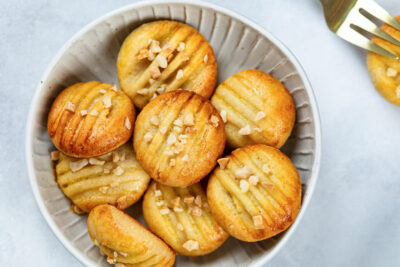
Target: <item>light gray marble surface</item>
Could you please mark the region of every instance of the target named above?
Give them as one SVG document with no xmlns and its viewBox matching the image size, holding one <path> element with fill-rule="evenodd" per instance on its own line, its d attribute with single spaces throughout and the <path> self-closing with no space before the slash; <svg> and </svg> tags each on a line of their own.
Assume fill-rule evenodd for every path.
<svg viewBox="0 0 400 267">
<path fill-rule="evenodd" d="M 324 24 L 322 12 L 318 0 L 215 0 L 214 2 L 248 17 L 272 33 L 292 50 L 304 67 L 314 88 L 321 115 L 323 139 L 323 152 L 320 176 L 314 196 L 306 213 L 297 230 L 284 248 L 265 266 L 400 266 L 400 260 L 400 164 L 400 108 L 386 102 L 373 88 L 366 69 L 364 52 L 344 42 L 328 31 Z M 37 84 L 50 60 L 67 40 L 82 27 L 94 19 L 112 10 L 135 1 L 111 0 L 51 0 L 0 0 L 0 202 L 0 266 L 80 266 L 79 262 L 65 249 L 52 233 L 40 213 L 33 196 L 28 179 L 24 156 L 25 125 L 30 102 Z M 391 13 L 400 15 L 400 2 L 396 0 L 377 0 Z"/>
</svg>

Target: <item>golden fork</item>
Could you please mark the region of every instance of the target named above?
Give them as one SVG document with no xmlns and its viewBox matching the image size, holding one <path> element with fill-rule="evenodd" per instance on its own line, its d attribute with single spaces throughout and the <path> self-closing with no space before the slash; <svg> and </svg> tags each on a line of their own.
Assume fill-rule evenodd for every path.
<svg viewBox="0 0 400 267">
<path fill-rule="evenodd" d="M 323 6 L 325 19 L 330 29 L 340 37 L 353 44 L 360 47 L 376 53 L 396 59 L 400 59 L 397 56 L 383 48 L 372 42 L 362 34 L 360 32 L 368 32 L 396 45 L 400 46 L 400 42 L 395 39 L 383 31 L 367 17 L 364 15 L 367 14 L 386 23 L 399 30 L 400 30 L 400 22 L 399 22 L 380 6 L 372 0 L 320 0 Z"/>
</svg>

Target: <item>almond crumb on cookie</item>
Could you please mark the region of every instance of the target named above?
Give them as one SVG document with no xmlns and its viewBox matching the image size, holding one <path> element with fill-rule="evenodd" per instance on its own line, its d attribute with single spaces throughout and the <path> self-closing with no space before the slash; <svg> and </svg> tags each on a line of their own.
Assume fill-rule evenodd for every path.
<svg viewBox="0 0 400 267">
<path fill-rule="evenodd" d="M 244 180 L 240 180 L 240 184 L 239 184 L 241 191 L 241 192 L 246 193 L 249 189 L 249 185 L 248 181 Z"/>
<path fill-rule="evenodd" d="M 203 59 L 204 63 L 207 63 L 208 61 L 208 54 L 206 54 Z"/>
<path fill-rule="evenodd" d="M 89 163 L 87 159 L 83 159 L 76 161 L 72 162 L 71 160 L 70 164 L 70 168 L 72 172 L 75 172 L 82 169 L 84 167 Z"/>
<path fill-rule="evenodd" d="M 238 134 L 241 135 L 249 135 L 251 134 L 251 130 L 250 125 L 246 125 L 246 126 L 240 129 L 239 128 Z"/>
<path fill-rule="evenodd" d="M 160 210 L 160 214 L 165 215 L 165 214 L 169 214 L 170 212 L 171 211 L 167 208 L 164 208 Z"/>
<path fill-rule="evenodd" d="M 164 69 L 167 68 L 168 64 L 168 62 L 164 55 L 158 54 L 160 55 L 157 55 L 155 59 L 157 63 L 159 66 L 160 67 Z"/>
<path fill-rule="evenodd" d="M 100 165 L 98 166 L 104 165 L 105 161 L 94 158 L 89 158 L 89 164 L 92 165 Z"/>
<path fill-rule="evenodd" d="M 394 69 L 389 67 L 389 69 L 388 67 L 386 73 L 388 77 L 395 77 L 397 74 L 398 73 L 397 70 Z"/>
<path fill-rule="evenodd" d="M 199 245 L 198 241 L 190 240 L 186 241 L 183 245 L 183 249 L 184 248 L 190 252 L 190 251 L 197 250 L 199 249 Z"/>
<path fill-rule="evenodd" d="M 122 196 L 118 198 L 117 201 L 117 208 L 120 209 L 124 209 L 126 207 L 127 203 L 127 198 L 126 196 Z"/>
<path fill-rule="evenodd" d="M 189 204 L 193 203 L 194 199 L 194 196 L 188 195 L 189 196 L 185 196 L 183 200 L 185 203 Z"/>
<path fill-rule="evenodd" d="M 118 176 L 123 174 L 124 172 L 124 170 L 119 166 L 115 168 L 112 172 L 116 175 Z"/>
<path fill-rule="evenodd" d="M 259 177 L 255 175 L 251 175 L 249 178 L 249 183 L 252 185 L 257 185 L 257 184 L 259 181 Z"/>
<path fill-rule="evenodd" d="M 257 215 L 252 217 L 253 219 L 253 221 L 255 229 L 264 229 L 265 227 L 263 221 L 263 217 L 261 215 Z"/>
<path fill-rule="evenodd" d="M 71 112 L 75 112 L 75 104 L 71 103 L 73 102 L 68 101 L 66 104 L 66 105 L 65 109 L 71 111 Z"/>
<path fill-rule="evenodd" d="M 228 122 L 227 121 L 227 114 L 225 110 L 221 110 L 220 115 L 224 123 Z"/>
<path fill-rule="evenodd" d="M 257 113 L 255 119 L 255 121 L 258 121 L 264 118 L 266 115 L 263 111 L 261 111 Z"/>
<path fill-rule="evenodd" d="M 217 160 L 218 163 L 221 169 L 225 169 L 229 161 L 229 158 L 221 158 Z"/>
<path fill-rule="evenodd" d="M 185 48 L 185 43 L 184 42 L 180 42 L 178 46 L 177 51 L 180 52 L 184 50 Z"/>
<path fill-rule="evenodd" d="M 126 117 L 125 120 L 125 128 L 129 130 L 131 129 L 131 123 L 128 117 Z"/>
<path fill-rule="evenodd" d="M 86 116 L 88 112 L 86 111 L 88 110 L 81 110 L 80 113 L 81 116 Z"/>
<path fill-rule="evenodd" d="M 183 78 L 183 70 L 181 69 L 179 69 L 177 73 L 176 78 L 178 80 L 182 78 Z"/>
<path fill-rule="evenodd" d="M 150 122 L 154 125 L 156 126 L 159 125 L 159 120 L 157 116 L 153 116 L 150 118 Z"/>
<path fill-rule="evenodd" d="M 151 142 L 152 138 L 153 140 L 153 135 L 149 132 L 147 132 L 144 136 L 144 141 L 147 143 Z"/>
<path fill-rule="evenodd" d="M 243 168 L 238 168 L 235 172 L 236 177 L 240 179 L 246 179 L 252 174 L 248 167 L 246 166 L 241 167 Z"/>
<path fill-rule="evenodd" d="M 96 116 L 98 116 L 98 111 L 96 109 L 92 109 L 94 110 L 90 111 L 89 115 Z"/>
<path fill-rule="evenodd" d="M 212 115 L 210 119 L 211 124 L 216 128 L 219 126 L 219 120 L 217 116 L 213 115 Z"/>
</svg>

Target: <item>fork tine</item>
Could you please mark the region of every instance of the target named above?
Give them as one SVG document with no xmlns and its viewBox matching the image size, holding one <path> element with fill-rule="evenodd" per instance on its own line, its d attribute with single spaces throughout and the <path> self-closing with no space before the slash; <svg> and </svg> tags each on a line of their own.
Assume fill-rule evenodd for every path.
<svg viewBox="0 0 400 267">
<path fill-rule="evenodd" d="M 398 30 L 400 30 L 400 23 L 384 9 L 382 7 L 372 0 L 362 0 L 361 2 L 360 0 L 361 9 L 365 10 L 367 12 L 371 15 L 377 18 L 390 25 Z"/>
</svg>

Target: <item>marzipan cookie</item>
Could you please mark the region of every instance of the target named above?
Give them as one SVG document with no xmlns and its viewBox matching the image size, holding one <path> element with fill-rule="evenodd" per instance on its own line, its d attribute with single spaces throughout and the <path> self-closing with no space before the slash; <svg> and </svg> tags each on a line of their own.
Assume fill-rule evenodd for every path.
<svg viewBox="0 0 400 267">
<path fill-rule="evenodd" d="M 132 267 L 163 266 L 167 267 L 173 265 L 175 261 L 176 253 L 166 244 L 160 239 L 149 231 L 133 218 L 111 205 L 100 205 L 93 209 L 88 216 L 88 232 L 94 244 L 100 248 L 100 253 L 107 255 L 107 261 L 111 264 L 115 264 L 119 267 Z"/>
<path fill-rule="evenodd" d="M 95 81 L 83 83 L 78 83 L 63 90 L 57 97 L 53 103 L 48 116 L 48 133 L 54 145 L 65 154 L 72 157 L 83 158 L 93 157 L 105 154 L 115 149 L 128 141 L 132 134 L 135 117 L 135 110 L 129 98 L 120 90 L 115 86 Z"/>
<path fill-rule="evenodd" d="M 373 83 L 378 92 L 387 100 L 392 103 L 400 106 L 400 61 L 398 60 L 383 56 L 372 52 L 368 52 L 367 59 L 367 65 L 370 76 Z M 374 36 L 371 40 L 380 46 L 400 57 L 400 47 L 390 43 L 389 42 L 378 37 Z M 380 28 L 397 40 L 400 41 L 400 31 L 390 26 L 390 25 L 385 24 Z M 395 18 L 400 22 L 400 16 Z"/>
<path fill-rule="evenodd" d="M 144 197 L 143 204 L 143 213 L 147 226 L 175 250 L 179 253 L 188 256 L 198 256 L 207 254 L 215 250 L 223 244 L 229 235 L 219 226 L 210 213 L 206 197 L 200 184 L 197 183 L 185 188 L 171 187 L 154 182 L 152 182 Z"/>
<path fill-rule="evenodd" d="M 133 101 L 138 108 L 142 108 L 152 99 L 163 92 L 181 89 L 192 91 L 206 98 L 210 97 L 215 87 L 217 78 L 217 66 L 213 50 L 209 43 L 197 30 L 190 26 L 179 22 L 164 20 L 147 23 L 142 25 L 136 29 L 125 39 L 118 56 L 117 66 L 119 81 L 122 89 Z"/>
<path fill-rule="evenodd" d="M 166 185 L 184 187 L 197 182 L 204 177 L 213 169 L 223 152 L 225 144 L 225 134 L 223 122 L 217 111 L 208 100 L 192 92 L 181 90 L 177 90 L 162 94 L 147 104 L 138 116 L 134 132 L 134 146 L 137 159 L 145 171 L 155 180 Z"/>
<path fill-rule="evenodd" d="M 301 204 L 301 182 L 296 168 L 287 156 L 275 148 L 264 145 L 249 145 L 235 150 L 228 156 L 219 160 L 219 165 L 210 176 L 207 191 L 207 196 L 212 214 L 219 224 L 230 234 L 238 239 L 249 242 L 259 241 L 273 236 L 287 229 L 296 218 Z"/>
<path fill-rule="evenodd" d="M 66 196 L 82 211 L 88 212 L 97 205 L 104 204 L 111 204 L 116 206 L 120 209 L 124 209 L 138 201 L 146 189 L 150 180 L 149 176 L 142 168 L 137 161 L 134 154 L 131 144 L 126 144 L 114 151 L 105 155 L 94 158 L 84 159 L 78 159 L 72 158 L 60 153 L 58 162 L 56 164 L 56 179 L 59 186 Z"/>
<path fill-rule="evenodd" d="M 245 145 L 259 143 L 279 148 L 285 143 L 291 132 L 295 121 L 295 105 L 292 97 L 282 83 L 270 75 L 258 70 L 244 70 L 230 77 L 218 86 L 211 100 L 212 104 L 217 108 L 225 122 L 226 137 L 229 146 L 233 148 L 241 147 Z"/>
</svg>

